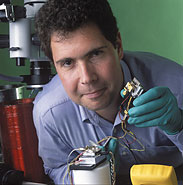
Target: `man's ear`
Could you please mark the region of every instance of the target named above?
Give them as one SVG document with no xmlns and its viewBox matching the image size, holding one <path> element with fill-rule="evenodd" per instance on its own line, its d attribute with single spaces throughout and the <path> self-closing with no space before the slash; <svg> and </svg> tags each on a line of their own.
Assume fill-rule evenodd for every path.
<svg viewBox="0 0 183 185">
<path fill-rule="evenodd" d="M 116 42 L 116 47 L 120 61 L 123 57 L 123 52 L 122 41 L 120 32 L 118 32 Z"/>
</svg>

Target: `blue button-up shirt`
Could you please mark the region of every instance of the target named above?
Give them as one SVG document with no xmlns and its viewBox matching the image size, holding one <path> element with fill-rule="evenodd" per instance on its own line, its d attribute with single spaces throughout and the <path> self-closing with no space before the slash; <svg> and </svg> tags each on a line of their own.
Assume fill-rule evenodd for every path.
<svg viewBox="0 0 183 185">
<path fill-rule="evenodd" d="M 89 140 L 97 143 L 99 141 L 108 136 L 119 137 L 124 135 L 124 132 L 121 126 L 121 121 L 118 114 L 113 124 L 107 121 L 94 112 L 73 102 L 66 93 L 58 76 L 56 75 L 43 89 L 43 91 L 38 94 L 34 102 L 34 109 L 33 111 L 34 121 L 39 141 L 39 154 L 42 158 L 44 163 L 45 172 L 54 180 L 55 184 L 61 184 L 64 176 L 67 170 L 67 160 L 70 160 L 76 157 L 79 153 L 75 152 L 68 158 L 69 154 L 73 150 L 90 144 Z M 159 128 L 158 127 L 138 128 L 132 125 L 127 125 L 127 129 L 135 133 L 137 140 L 127 135 L 123 138 L 119 139 L 119 159 L 118 163 L 120 167 L 119 174 L 129 174 L 130 167 L 134 164 L 150 163 L 171 165 L 175 167 L 179 166 L 183 164 L 183 159 L 182 155 L 183 149 L 183 131 L 175 135 L 168 135 Z M 125 52 L 121 65 L 124 75 L 124 84 L 136 77 L 141 83 L 146 90 L 156 86 L 168 86 L 177 99 L 178 104 L 181 109 L 183 108 L 183 67 L 174 62 L 156 55 L 148 53 L 136 52 Z M 68 175 L 65 179 L 65 184 L 69 184 Z"/>
</svg>

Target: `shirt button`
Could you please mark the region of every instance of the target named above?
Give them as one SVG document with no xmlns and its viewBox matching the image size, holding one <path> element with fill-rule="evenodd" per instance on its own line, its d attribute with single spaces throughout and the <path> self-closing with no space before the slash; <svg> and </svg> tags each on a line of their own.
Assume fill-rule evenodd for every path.
<svg viewBox="0 0 183 185">
<path fill-rule="evenodd" d="M 124 151 L 123 150 L 122 155 L 126 155 L 128 153 Z"/>
<path fill-rule="evenodd" d="M 114 127 L 113 133 L 116 134 L 117 133 L 117 129 L 115 128 Z"/>
</svg>

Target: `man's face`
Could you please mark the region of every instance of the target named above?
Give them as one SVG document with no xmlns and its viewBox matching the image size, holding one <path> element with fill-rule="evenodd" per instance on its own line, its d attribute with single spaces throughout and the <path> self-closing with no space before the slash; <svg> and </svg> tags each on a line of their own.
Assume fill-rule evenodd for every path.
<svg viewBox="0 0 183 185">
<path fill-rule="evenodd" d="M 62 37 L 56 33 L 53 34 L 51 38 L 51 46 L 54 63 L 58 74 L 68 95 L 74 102 L 87 108 L 95 111 L 100 114 L 100 112 L 111 109 L 119 105 L 120 91 L 122 87 L 123 81 L 123 76 L 119 61 L 122 57 L 123 53 L 122 51 L 120 35 L 119 35 L 117 41 L 119 45 L 119 48 L 115 49 L 113 45 L 107 40 L 105 38 L 100 31 L 95 25 L 91 24 L 81 28 Z"/>
</svg>

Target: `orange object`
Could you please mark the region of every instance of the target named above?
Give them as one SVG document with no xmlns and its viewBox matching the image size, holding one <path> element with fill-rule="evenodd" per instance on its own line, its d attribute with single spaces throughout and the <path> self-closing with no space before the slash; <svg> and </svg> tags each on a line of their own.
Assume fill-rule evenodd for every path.
<svg viewBox="0 0 183 185">
<path fill-rule="evenodd" d="M 14 169 L 24 171 L 25 180 L 35 182 L 46 182 L 46 176 L 44 175 L 43 164 L 42 160 L 38 155 L 38 141 L 35 128 L 33 122 L 32 114 L 33 102 L 32 104 L 33 99 L 22 99 L 9 103 L 5 103 L 0 105 L 0 121 L 1 137 L 2 147 L 4 162 Z"/>
</svg>

